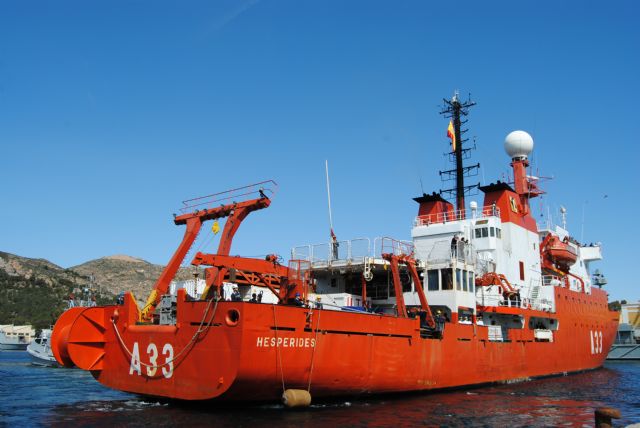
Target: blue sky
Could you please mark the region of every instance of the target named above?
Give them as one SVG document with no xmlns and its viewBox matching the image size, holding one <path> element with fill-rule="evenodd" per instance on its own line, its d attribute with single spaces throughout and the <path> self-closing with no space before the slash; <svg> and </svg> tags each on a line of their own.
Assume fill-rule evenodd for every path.
<svg viewBox="0 0 640 428">
<path fill-rule="evenodd" d="M 446 167 L 446 121 L 438 113 L 441 100 L 458 89 L 478 102 L 469 119 L 470 135 L 478 138 L 474 158 L 483 165 L 478 181 L 491 182 L 507 173 L 509 160 L 501 147 L 508 131 L 522 128 L 535 136 L 534 173 L 555 178 L 543 184 L 548 193 L 534 208 L 557 213 L 561 204 L 568 208 L 568 226 L 579 240 L 584 223 L 584 242 L 602 241 L 606 259 L 598 265 L 607 276 L 612 299 L 640 299 L 635 249 L 640 237 L 634 218 L 638 210 L 636 160 L 639 154 L 637 114 L 640 30 L 636 23 L 640 6 L 634 1 L 592 2 L 523 2 L 323 1 L 280 1 L 154 2 L 1 2 L 0 12 L 0 250 L 30 257 L 43 257 L 65 267 L 110 254 L 124 253 L 162 264 L 169 259 L 183 233 L 170 221 L 181 200 L 271 178 L 279 182 L 280 190 L 270 209 L 250 215 L 238 233 L 231 253 L 251 256 L 277 252 L 288 258 L 290 246 L 326 241 L 328 232 L 323 160 L 330 163 L 335 231 L 339 238 L 389 236 L 408 240 L 421 180 L 426 192 L 442 188 L 437 171 Z"/>
</svg>

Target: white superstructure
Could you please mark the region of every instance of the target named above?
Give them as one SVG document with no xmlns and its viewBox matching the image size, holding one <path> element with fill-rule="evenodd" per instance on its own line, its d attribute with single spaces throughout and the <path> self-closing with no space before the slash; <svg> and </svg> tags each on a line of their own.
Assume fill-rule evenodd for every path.
<svg viewBox="0 0 640 428">
<path fill-rule="evenodd" d="M 505 138 L 505 150 L 512 160 L 514 183 L 497 182 L 479 188 L 485 195 L 482 206 L 473 200 L 469 209 L 456 210 L 453 205 L 438 194 L 426 194 L 414 199 L 420 206 L 411 231 L 411 242 L 383 238 L 369 239 L 365 238 L 294 247 L 290 258 L 308 260 L 311 264 L 317 293 L 352 296 L 354 301 L 363 294 L 362 284 L 366 283 L 366 296 L 373 306 L 384 312 L 394 312 L 394 291 L 388 262 L 381 254 L 410 254 L 417 262 L 423 288 L 430 307 L 436 311 L 440 310 L 450 319 L 464 320 L 476 316 L 481 324 L 490 308 L 515 307 L 554 313 L 556 305 L 554 287 L 560 286 L 591 295 L 592 285 L 602 285 L 607 282 L 597 271 L 598 279 L 591 280 L 590 264 L 602 258 L 600 244 L 582 245 L 571 237 L 565 228 L 556 226 L 539 229 L 531 213 L 528 200 L 543 193 L 537 186 L 537 178 L 526 175 L 528 157 L 533 148 L 533 139 L 525 131 L 514 131 Z M 405 268 L 400 277 L 405 302 L 408 307 L 420 305 L 417 291 Z M 545 325 L 539 333 L 543 339 L 557 326 Z M 521 320 L 507 319 L 497 322 L 513 329 L 510 323 L 521 324 Z"/>
</svg>

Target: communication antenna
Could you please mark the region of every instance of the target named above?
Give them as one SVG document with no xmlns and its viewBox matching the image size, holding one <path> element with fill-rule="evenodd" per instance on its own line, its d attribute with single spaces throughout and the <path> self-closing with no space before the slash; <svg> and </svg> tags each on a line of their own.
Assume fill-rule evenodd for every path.
<svg viewBox="0 0 640 428">
<path fill-rule="evenodd" d="M 328 166 L 328 160 L 325 160 L 326 183 L 327 188 L 328 206 L 329 221 L 330 229 L 330 237 L 332 241 L 335 240 L 335 235 L 333 230 L 332 213 L 331 205 L 330 184 Z"/>
<path fill-rule="evenodd" d="M 442 181 L 455 180 L 456 184 L 454 188 L 440 190 L 440 194 L 447 194 L 450 198 L 455 196 L 456 204 L 456 209 L 460 211 L 462 218 L 465 218 L 465 196 L 476 194 L 475 190 L 479 187 L 480 183 L 473 185 L 465 186 L 464 181 L 465 177 L 477 176 L 481 164 L 469 165 L 465 166 L 463 160 L 470 158 L 470 150 L 475 149 L 475 139 L 473 147 L 463 147 L 465 143 L 470 139 L 462 137 L 469 129 L 462 129 L 462 125 L 466 124 L 469 121 L 460 119 L 468 114 L 469 109 L 477 104 L 471 101 L 470 94 L 467 101 L 461 103 L 456 90 L 451 100 L 443 99 L 444 104 L 440 113 L 445 117 L 450 119 L 450 128 L 453 127 L 452 144 L 452 149 L 449 155 L 449 160 L 455 165 L 455 169 L 445 170 L 439 172 Z"/>
<path fill-rule="evenodd" d="M 585 216 L 585 208 L 588 201 L 585 200 L 583 203 L 582 208 L 582 213 L 581 232 L 581 237 L 580 241 L 583 242 L 584 242 L 584 234 Z"/>
</svg>

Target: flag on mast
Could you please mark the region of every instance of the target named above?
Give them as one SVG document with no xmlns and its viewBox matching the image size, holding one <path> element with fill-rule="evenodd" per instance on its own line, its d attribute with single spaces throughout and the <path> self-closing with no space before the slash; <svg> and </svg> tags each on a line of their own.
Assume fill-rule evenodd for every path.
<svg viewBox="0 0 640 428">
<path fill-rule="evenodd" d="M 454 152 L 456 149 L 456 141 L 455 132 L 453 124 L 454 123 L 450 120 L 447 131 L 447 136 L 451 139 L 452 149 Z"/>
</svg>

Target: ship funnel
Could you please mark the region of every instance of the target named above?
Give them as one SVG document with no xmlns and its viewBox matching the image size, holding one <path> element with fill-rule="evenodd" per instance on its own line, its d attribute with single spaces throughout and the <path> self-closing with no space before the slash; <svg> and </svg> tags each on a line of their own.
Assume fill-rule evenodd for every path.
<svg viewBox="0 0 640 428">
<path fill-rule="evenodd" d="M 533 139 L 526 131 L 517 130 L 508 134 L 504 143 L 505 150 L 510 157 L 515 160 L 527 159 L 528 155 L 532 152 L 534 143 L 533 144 Z"/>
</svg>

